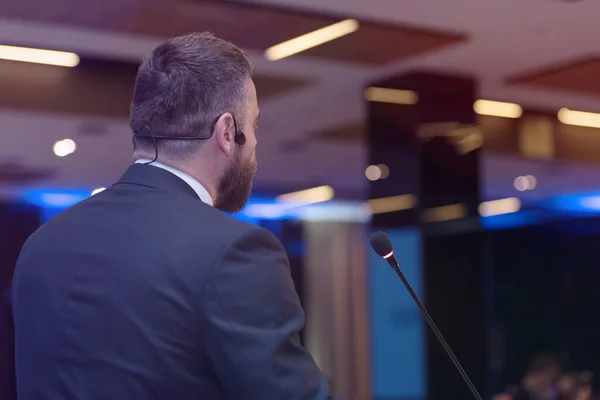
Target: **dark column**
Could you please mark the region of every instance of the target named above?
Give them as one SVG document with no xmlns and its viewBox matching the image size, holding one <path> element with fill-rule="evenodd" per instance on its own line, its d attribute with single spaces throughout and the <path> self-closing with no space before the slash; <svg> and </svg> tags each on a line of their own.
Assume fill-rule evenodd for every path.
<svg viewBox="0 0 600 400">
<path fill-rule="evenodd" d="M 404 198 L 398 201 L 399 211 L 390 211 L 390 204 L 385 205 L 388 211 L 373 216 L 373 228 L 392 232 L 397 229 L 411 229 L 420 232 L 421 255 L 420 266 L 423 281 L 414 283 L 420 287 L 431 315 L 480 391 L 485 393 L 486 369 L 486 333 L 484 309 L 482 234 L 479 229 L 478 206 L 480 202 L 479 191 L 479 151 L 481 136 L 476 127 L 473 104 L 476 99 L 476 83 L 472 78 L 426 73 L 409 73 L 372 84 L 366 92 L 368 103 L 368 140 L 370 165 L 385 165 L 383 177 L 370 183 L 370 199 L 378 199 L 402 195 L 413 196 L 413 205 Z M 432 400 L 469 398 L 468 390 L 428 327 L 423 330 L 426 334 L 426 364 L 427 398 Z M 398 292 L 405 292 L 402 283 L 398 280 Z M 401 92 L 392 92 L 373 88 L 393 89 Z"/>
<path fill-rule="evenodd" d="M 10 301 L 10 286 L 15 264 L 23 244 L 27 238 L 39 225 L 40 218 L 38 209 L 34 207 L 15 204 L 0 204 L 0 399 L 16 400 L 14 366 L 14 341 L 13 322 Z"/>
</svg>

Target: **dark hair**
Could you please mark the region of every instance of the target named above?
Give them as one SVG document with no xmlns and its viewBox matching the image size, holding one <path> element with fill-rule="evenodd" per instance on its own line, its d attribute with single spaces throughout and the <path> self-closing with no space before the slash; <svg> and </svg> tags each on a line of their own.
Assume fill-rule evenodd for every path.
<svg viewBox="0 0 600 400">
<path fill-rule="evenodd" d="M 529 364 L 528 373 L 534 373 L 554 371 L 560 371 L 561 365 L 560 361 L 557 357 L 552 354 L 548 353 L 541 353 L 534 357 Z"/>
<path fill-rule="evenodd" d="M 130 127 L 138 133 L 145 135 L 151 134 L 144 126 L 148 127 L 154 135 L 167 136 L 188 136 L 205 137 L 209 136 L 212 123 L 223 113 L 230 112 L 238 119 L 243 118 L 245 100 L 247 95 L 246 86 L 247 80 L 252 74 L 252 65 L 248 56 L 238 47 L 207 32 L 192 33 L 170 39 L 159 46 L 143 61 L 138 70 L 130 112 Z M 162 140 L 157 142 L 161 152 L 177 156 L 184 156 L 196 150 L 204 142 L 200 140 Z M 152 138 L 133 138 L 134 149 L 153 149 Z"/>
<path fill-rule="evenodd" d="M 574 379 L 575 377 L 575 386 L 576 388 L 580 388 L 588 386 L 592 386 L 594 381 L 594 374 L 588 371 L 585 371 L 575 374 Z"/>
</svg>

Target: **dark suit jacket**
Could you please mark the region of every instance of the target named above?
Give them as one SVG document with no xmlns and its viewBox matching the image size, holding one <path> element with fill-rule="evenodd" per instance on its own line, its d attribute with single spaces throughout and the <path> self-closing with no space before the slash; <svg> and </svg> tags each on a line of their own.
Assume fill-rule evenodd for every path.
<svg viewBox="0 0 600 400">
<path fill-rule="evenodd" d="M 15 318 L 17 383 L 20 400 L 151 400 L 242 399 L 246 400 L 291 399 L 326 399 L 328 391 L 326 381 L 308 353 L 298 343 L 298 333 L 304 324 L 304 316 L 290 274 L 286 253 L 276 238 L 265 229 L 238 221 L 201 202 L 195 193 L 183 180 L 163 169 L 139 164 L 131 166 L 115 186 L 70 208 L 41 227 L 25 244 L 16 267 L 13 283 L 13 309 Z"/>
</svg>

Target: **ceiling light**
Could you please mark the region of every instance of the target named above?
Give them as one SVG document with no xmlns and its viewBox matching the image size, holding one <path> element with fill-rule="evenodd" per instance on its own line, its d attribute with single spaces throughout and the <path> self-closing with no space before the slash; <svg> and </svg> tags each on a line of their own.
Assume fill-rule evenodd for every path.
<svg viewBox="0 0 600 400">
<path fill-rule="evenodd" d="M 380 179 L 386 179 L 389 175 L 390 172 L 388 166 L 384 164 L 380 164 L 376 166 L 380 169 L 381 173 L 381 175 Z"/>
<path fill-rule="evenodd" d="M 299 191 L 278 196 L 276 200 L 280 202 L 290 203 L 294 203 L 296 205 L 302 205 L 311 204 L 329 201 L 329 200 L 333 199 L 335 193 L 332 187 L 328 186 L 322 186 L 313 188 Z"/>
<path fill-rule="evenodd" d="M 107 189 L 103 187 L 100 188 L 98 188 L 92 191 L 91 196 L 93 196 Z"/>
<path fill-rule="evenodd" d="M 528 189 L 527 186 L 527 181 L 524 176 L 520 176 L 516 178 L 515 179 L 513 183 L 515 189 L 519 191 L 525 191 Z"/>
<path fill-rule="evenodd" d="M 516 178 L 515 179 L 513 183 L 516 190 L 521 191 L 534 190 L 537 185 L 537 180 L 535 176 L 529 175 L 525 175 L 527 176 L 520 176 Z"/>
<path fill-rule="evenodd" d="M 80 61 L 80 59 L 78 55 L 74 53 L 59 51 L 20 47 L 0 45 L 0 59 L 41 64 L 69 67 L 74 67 L 78 65 Z"/>
<path fill-rule="evenodd" d="M 415 196 L 410 194 L 401 195 L 381 198 L 373 199 L 369 200 L 368 203 L 371 208 L 372 214 L 379 214 L 400 211 L 407 210 L 415 207 L 417 203 L 417 200 Z"/>
<path fill-rule="evenodd" d="M 382 176 L 382 171 L 380 167 L 375 165 L 371 165 L 366 168 L 365 172 L 365 176 L 366 176 L 368 180 L 373 181 L 379 180 Z"/>
<path fill-rule="evenodd" d="M 558 113 L 558 118 L 561 123 L 571 125 L 587 127 L 596 128 L 600 128 L 600 114 L 596 113 L 577 111 L 570 110 L 566 108 L 562 108 Z"/>
<path fill-rule="evenodd" d="M 379 102 L 395 104 L 410 105 L 415 105 L 418 101 L 418 96 L 416 92 L 409 90 L 392 89 L 376 87 L 370 87 L 365 90 L 364 95 L 365 99 L 370 102 Z"/>
<path fill-rule="evenodd" d="M 265 55 L 268 60 L 274 61 L 282 59 L 336 39 L 354 32 L 359 29 L 359 22 L 353 19 L 348 19 L 300 36 L 271 47 L 266 50 Z"/>
<path fill-rule="evenodd" d="M 453 204 L 449 205 L 442 206 L 425 209 L 422 215 L 422 220 L 429 223 L 436 222 L 440 222 L 447 221 L 464 218 L 468 215 L 468 211 L 466 205 L 462 204 Z"/>
<path fill-rule="evenodd" d="M 76 144 L 73 140 L 69 139 L 65 139 L 56 142 L 53 147 L 53 151 L 56 156 L 60 157 L 64 157 L 73 153 L 76 149 Z"/>
<path fill-rule="evenodd" d="M 521 203 L 518 198 L 512 197 L 513 198 L 508 198 L 484 202 L 479 205 L 478 209 L 479 213 L 482 217 L 486 217 L 499 215 L 513 213 L 519 211 L 521 208 Z"/>
<path fill-rule="evenodd" d="M 522 108 L 520 105 L 513 103 L 502 102 L 486 100 L 478 100 L 474 102 L 473 108 L 476 113 L 480 115 L 485 115 L 498 117 L 511 118 L 515 119 L 521 117 L 522 113 L 523 113 Z"/>
</svg>

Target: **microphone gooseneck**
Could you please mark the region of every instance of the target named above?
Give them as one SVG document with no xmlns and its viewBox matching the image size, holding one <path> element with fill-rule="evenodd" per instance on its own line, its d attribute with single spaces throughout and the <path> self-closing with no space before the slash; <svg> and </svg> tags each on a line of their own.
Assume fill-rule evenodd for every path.
<svg viewBox="0 0 600 400">
<path fill-rule="evenodd" d="M 478 400 L 482 400 L 481 396 L 448 344 L 424 306 L 416 294 L 400 269 L 399 264 L 394 255 L 392 244 L 388 236 L 385 232 L 380 231 L 373 234 L 370 239 L 371 246 L 376 253 L 387 261 L 400 278 L 422 314 L 424 318 L 456 368 L 474 396 Z"/>
</svg>

